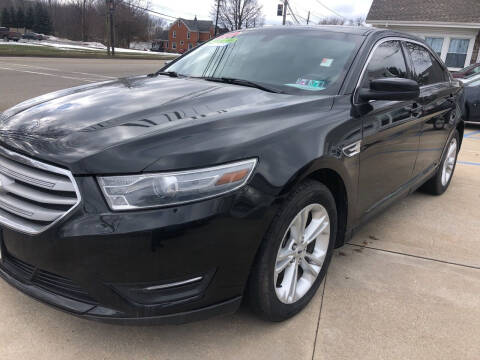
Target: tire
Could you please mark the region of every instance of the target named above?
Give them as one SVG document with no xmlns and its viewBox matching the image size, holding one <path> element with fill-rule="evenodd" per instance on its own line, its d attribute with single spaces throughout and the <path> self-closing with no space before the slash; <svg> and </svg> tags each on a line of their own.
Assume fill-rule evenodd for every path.
<svg viewBox="0 0 480 360">
<path fill-rule="evenodd" d="M 458 155 L 460 144 L 460 140 L 458 130 L 455 130 L 453 136 L 449 138 L 446 150 L 436 174 L 423 185 L 422 184 L 421 190 L 427 193 L 434 195 L 441 195 L 446 191 L 450 184 L 453 177 Z M 453 151 L 453 143 L 455 143 L 455 147 L 453 157 L 451 151 Z M 446 178 L 446 172 L 450 174 Z"/>
<path fill-rule="evenodd" d="M 259 249 L 249 280 L 246 297 L 251 309 L 262 318 L 269 321 L 283 321 L 293 316 L 302 310 L 311 300 L 325 276 L 333 253 L 337 231 L 337 212 L 334 198 L 326 186 L 316 181 L 308 180 L 298 186 L 288 197 L 274 218 Z M 307 241 L 292 240 L 302 227 L 311 230 L 316 229 L 317 237 L 306 247 Z M 298 278 L 297 286 L 292 287 L 288 285 L 288 280 Z M 296 253 L 285 259 L 291 259 L 285 262 L 279 259 L 289 252 Z M 287 264 L 283 271 L 276 274 L 276 269 L 281 269 L 283 264 Z M 301 226 L 302 219 L 306 219 L 306 227 Z M 329 227 L 324 230 L 320 232 L 323 226 L 328 223 Z M 299 213 L 310 214 L 302 218 Z M 298 274 L 291 270 L 297 266 Z"/>
</svg>

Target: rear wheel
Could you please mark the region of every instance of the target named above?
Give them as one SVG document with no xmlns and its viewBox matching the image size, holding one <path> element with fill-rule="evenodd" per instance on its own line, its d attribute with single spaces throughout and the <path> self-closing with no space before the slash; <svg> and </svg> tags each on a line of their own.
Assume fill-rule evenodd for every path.
<svg viewBox="0 0 480 360">
<path fill-rule="evenodd" d="M 261 246 L 249 280 L 248 297 L 251 307 L 258 314 L 269 321 L 279 321 L 284 320 L 294 315 L 303 309 L 313 297 L 325 275 L 330 261 L 336 237 L 337 221 L 337 214 L 334 198 L 328 189 L 320 183 L 313 181 L 307 181 L 299 186 L 289 197 L 273 221 Z"/>
<path fill-rule="evenodd" d="M 421 189 L 426 192 L 435 195 L 440 195 L 444 193 L 447 189 L 452 179 L 455 168 L 458 155 L 459 146 L 460 142 L 458 130 L 455 130 L 455 133 L 449 141 L 448 145 L 441 163 L 435 175 L 423 185 Z"/>
</svg>

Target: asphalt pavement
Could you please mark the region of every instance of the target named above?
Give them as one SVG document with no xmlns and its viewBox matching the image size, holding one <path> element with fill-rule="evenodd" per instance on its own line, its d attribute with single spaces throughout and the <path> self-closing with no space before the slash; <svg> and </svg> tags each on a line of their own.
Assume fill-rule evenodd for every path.
<svg viewBox="0 0 480 360">
<path fill-rule="evenodd" d="M 305 310 L 291 320 L 281 323 L 267 323 L 258 319 L 244 306 L 237 314 L 179 326 L 131 327 L 97 323 L 79 319 L 46 306 L 22 294 L 0 281 L 0 360 L 45 359 L 236 359 L 356 359 L 393 359 L 480 360 L 480 183 L 480 125 L 467 127 L 457 167 L 450 188 L 443 196 L 435 197 L 418 192 L 401 201 L 363 227 L 347 245 L 335 251 L 327 277 L 313 300 Z M 161 66 L 161 61 L 18 58 L 0 58 L 0 111 L 24 99 L 62 88 L 122 76 L 152 72 Z"/>
</svg>

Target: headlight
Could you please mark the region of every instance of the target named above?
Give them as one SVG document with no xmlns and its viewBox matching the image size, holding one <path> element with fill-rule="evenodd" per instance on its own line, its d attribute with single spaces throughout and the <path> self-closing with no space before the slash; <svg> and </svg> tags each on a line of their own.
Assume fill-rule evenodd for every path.
<svg viewBox="0 0 480 360">
<path fill-rule="evenodd" d="M 251 159 L 249 160 L 213 167 L 196 170 L 178 172 L 107 177 L 98 177 L 99 184 L 111 210 L 122 210 L 157 207 L 181 204 L 213 197 L 233 191 L 245 185 L 254 170 L 257 160 Z"/>
</svg>

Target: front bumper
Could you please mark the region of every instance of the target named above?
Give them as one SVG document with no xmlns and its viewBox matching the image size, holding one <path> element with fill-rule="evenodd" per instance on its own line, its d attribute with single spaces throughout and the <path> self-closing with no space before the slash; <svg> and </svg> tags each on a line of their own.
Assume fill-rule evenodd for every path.
<svg viewBox="0 0 480 360">
<path fill-rule="evenodd" d="M 239 305 L 256 252 L 275 210 L 273 198 L 261 194 L 250 185 L 231 195 L 182 206 L 144 211 L 124 212 L 111 212 L 106 205 L 93 177 L 76 178 L 82 193 L 84 201 L 70 216 L 39 235 L 26 235 L 5 227 L 2 232 L 3 257 L 0 263 L 0 276 L 17 289 L 41 301 L 78 316 L 96 320 L 130 323 L 179 323 L 235 311 Z M 189 284 L 189 279 L 198 279 Z M 175 286 L 169 284 L 185 284 Z"/>
</svg>

